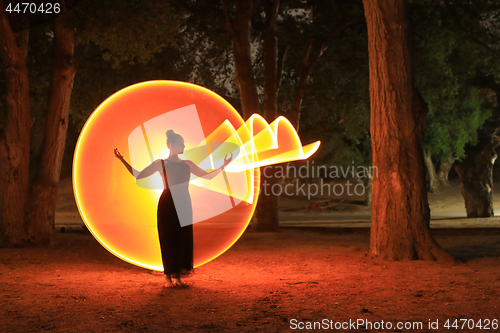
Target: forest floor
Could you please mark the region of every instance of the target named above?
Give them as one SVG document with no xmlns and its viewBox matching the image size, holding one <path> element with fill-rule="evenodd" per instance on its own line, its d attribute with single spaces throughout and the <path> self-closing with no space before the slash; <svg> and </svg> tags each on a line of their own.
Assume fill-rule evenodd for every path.
<svg viewBox="0 0 500 333">
<path fill-rule="evenodd" d="M 54 248 L 30 248 L 0 249 L 0 332 L 108 332 L 112 331 L 207 332 L 270 332 L 295 331 L 319 321 L 324 328 L 346 332 L 446 332 L 498 331 L 500 270 L 500 229 L 468 229 L 434 230 L 433 234 L 441 246 L 459 259 L 460 263 L 451 263 L 420 261 L 390 262 L 368 255 L 369 232 L 364 229 L 348 232 L 333 228 L 283 228 L 275 233 L 261 233 L 247 232 L 225 253 L 211 262 L 198 268 L 183 279 L 190 287 L 183 289 L 164 289 L 162 275 L 124 262 L 107 251 L 86 231 L 75 231 L 56 234 L 57 244 Z M 454 183 L 451 188 L 429 197 L 431 209 L 455 210 L 463 209 L 463 201 Z M 69 212 L 72 203 L 64 198 L 70 191 L 62 186 L 58 211 Z M 404 329 L 404 325 L 414 325 L 412 330 Z M 347 210 L 357 210 L 349 205 Z"/>
</svg>

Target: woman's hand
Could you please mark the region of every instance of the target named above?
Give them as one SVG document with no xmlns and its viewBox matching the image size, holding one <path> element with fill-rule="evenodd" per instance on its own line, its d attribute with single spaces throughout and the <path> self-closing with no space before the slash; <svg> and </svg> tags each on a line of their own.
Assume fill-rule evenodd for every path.
<svg viewBox="0 0 500 333">
<path fill-rule="evenodd" d="M 116 147 L 114 150 L 115 157 L 119 159 L 119 160 L 123 160 L 123 156 L 121 154 Z"/>
<path fill-rule="evenodd" d="M 124 165 L 132 176 L 137 179 L 143 178 L 148 176 L 157 171 L 158 170 L 156 170 L 151 171 L 156 167 L 158 163 L 155 163 L 156 161 L 150 164 L 150 165 L 140 172 L 132 167 L 124 158 L 118 150 L 119 149 L 115 148 L 114 153 L 115 157 L 119 159 Z"/>
<path fill-rule="evenodd" d="M 224 159 L 224 161 L 223 168 L 224 168 L 232 161 L 233 155 L 231 152 L 229 159 L 228 156 L 230 155 L 226 155 Z"/>
</svg>

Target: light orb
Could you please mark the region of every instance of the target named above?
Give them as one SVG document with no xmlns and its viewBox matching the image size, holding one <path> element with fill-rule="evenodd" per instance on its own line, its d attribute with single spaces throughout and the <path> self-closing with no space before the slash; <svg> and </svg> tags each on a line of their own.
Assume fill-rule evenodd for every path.
<svg viewBox="0 0 500 333">
<path fill-rule="evenodd" d="M 136 265 L 153 270 L 163 271 L 157 229 L 156 215 L 158 199 L 162 189 L 141 186 L 114 155 L 113 150 L 117 147 L 134 168 L 140 170 L 149 164 L 151 155 L 156 159 L 168 157 L 165 132 L 170 129 L 184 136 L 187 156 L 192 148 L 203 146 L 199 139 L 208 136 L 223 124 L 229 124 L 236 129 L 244 126 L 244 121 L 235 109 L 220 96 L 205 88 L 190 83 L 171 81 L 149 81 L 130 86 L 119 91 L 108 98 L 92 113 L 82 130 L 76 146 L 73 164 L 73 187 L 78 208 L 86 227 L 104 247 L 119 258 Z M 234 244 L 247 227 L 255 208 L 257 192 L 252 190 L 259 187 L 259 168 L 248 168 L 236 172 L 240 174 L 238 185 L 232 187 L 231 196 L 236 196 L 237 186 L 242 194 L 236 202 L 231 198 L 233 206 L 228 210 L 209 213 L 217 208 L 206 204 L 208 198 L 215 198 L 221 191 L 222 173 L 208 183 L 196 180 L 189 185 L 194 209 L 210 217 L 193 224 L 194 266 L 199 266 L 216 258 Z M 147 141 L 130 141 L 141 126 L 147 130 Z M 196 115 L 183 110 L 190 106 L 195 106 Z M 143 146 L 143 154 L 138 155 L 137 150 Z M 169 117 L 169 112 L 176 112 L 177 116 Z"/>
<path fill-rule="evenodd" d="M 156 220 L 157 204 L 163 189 L 161 176 L 157 173 L 145 179 L 136 180 L 115 156 L 113 151 L 117 147 L 134 169 L 140 171 L 157 159 L 166 159 L 169 155 L 165 134 L 167 130 L 172 129 L 184 138 L 186 149 L 179 157 L 192 161 L 201 168 L 210 171 L 221 166 L 227 154 L 234 153 L 234 159 L 223 171 L 211 180 L 192 176 L 189 182 L 189 188 L 192 204 L 192 217 L 182 221 L 182 209 L 175 202 L 181 225 L 193 222 L 194 263 L 196 267 L 213 260 L 232 246 L 247 228 L 256 206 L 260 183 L 260 167 L 289 161 L 306 159 L 316 152 L 320 144 L 319 140 L 303 147 L 296 131 L 288 120 L 280 115 L 270 125 L 260 115 L 254 114 L 245 122 L 234 108 L 220 96 L 205 88 L 189 83 L 173 81 L 149 81 L 130 86 L 119 91 L 108 98 L 92 113 L 82 130 L 76 146 L 73 164 L 73 186 L 77 205 L 83 220 L 89 230 L 104 247 L 123 260 L 142 267 L 159 271 L 163 270 Z"/>
</svg>

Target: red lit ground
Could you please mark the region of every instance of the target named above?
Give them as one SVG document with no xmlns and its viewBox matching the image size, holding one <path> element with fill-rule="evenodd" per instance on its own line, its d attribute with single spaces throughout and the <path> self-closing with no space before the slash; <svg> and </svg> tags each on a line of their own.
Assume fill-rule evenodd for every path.
<svg viewBox="0 0 500 333">
<path fill-rule="evenodd" d="M 0 332 L 64 332 L 137 331 L 216 332 L 271 332 L 290 331 L 290 320 L 295 319 L 306 322 L 327 319 L 337 321 L 364 319 L 374 322 L 423 321 L 425 329 L 416 332 L 430 332 L 426 327 L 428 320 L 439 320 L 440 329 L 431 332 L 448 331 L 442 327 L 447 319 L 461 318 L 478 320 L 499 319 L 500 249 L 500 231 L 470 231 L 434 232 L 439 243 L 452 253 L 464 259 L 465 263 L 453 265 L 419 261 L 411 262 L 385 262 L 367 255 L 370 234 L 320 229 L 282 229 L 277 233 L 246 233 L 229 251 L 210 263 L 198 268 L 184 279 L 191 287 L 183 290 L 164 290 L 161 276 L 123 262 L 105 250 L 91 235 L 81 232 L 57 233 L 57 247 L 37 249 L 0 249 Z M 342 332 L 366 332 L 371 331 L 359 327 Z M 451 329 L 456 332 L 473 332 L 466 329 Z"/>
</svg>

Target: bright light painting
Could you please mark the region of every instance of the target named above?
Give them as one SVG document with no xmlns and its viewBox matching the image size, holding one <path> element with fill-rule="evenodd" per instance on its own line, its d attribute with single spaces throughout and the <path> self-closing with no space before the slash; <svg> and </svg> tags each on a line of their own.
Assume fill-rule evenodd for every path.
<svg viewBox="0 0 500 333">
<path fill-rule="evenodd" d="M 107 99 L 94 111 L 83 128 L 76 146 L 73 167 L 73 186 L 79 211 L 88 229 L 105 248 L 123 260 L 142 267 L 159 271 L 163 271 L 156 221 L 157 203 L 163 189 L 160 176 L 156 174 L 138 182 L 114 156 L 113 149 L 118 148 L 135 169 L 141 170 L 154 160 L 168 157 L 165 132 L 170 128 L 184 137 L 186 149 L 181 158 L 191 160 L 207 171 L 221 166 L 225 155 L 233 153 L 235 158 L 221 173 L 211 180 L 193 177 L 190 181 L 190 191 L 193 207 L 194 267 L 199 266 L 216 258 L 233 245 L 247 228 L 256 206 L 260 181 L 259 167 L 294 160 L 307 159 L 319 148 L 319 141 L 303 147 L 294 128 L 286 118 L 279 117 L 269 125 L 261 116 L 255 114 L 245 122 L 234 108 L 220 96 L 202 87 L 188 83 L 172 81 L 148 81 L 124 88 Z"/>
</svg>

